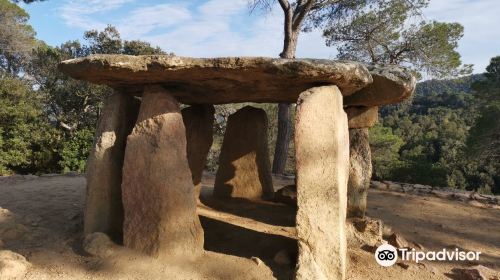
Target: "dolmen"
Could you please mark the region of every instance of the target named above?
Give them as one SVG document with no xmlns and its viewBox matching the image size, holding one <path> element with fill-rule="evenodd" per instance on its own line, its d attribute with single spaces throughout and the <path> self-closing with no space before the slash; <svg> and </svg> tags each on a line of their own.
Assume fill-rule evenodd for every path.
<svg viewBox="0 0 500 280">
<path fill-rule="evenodd" d="M 211 143 L 215 104 L 251 102 L 262 103 L 297 103 L 295 127 L 297 207 L 296 226 L 299 254 L 296 266 L 296 279 L 346 279 L 346 247 L 345 224 L 346 216 L 363 216 L 366 209 L 366 197 L 371 175 L 371 158 L 367 130 L 377 122 L 379 106 L 401 102 L 412 95 L 417 81 L 409 70 L 395 66 L 366 65 L 358 62 L 314 59 L 279 59 L 255 57 L 192 58 L 167 55 L 156 56 L 94 55 L 62 62 L 58 68 L 73 78 L 111 87 L 115 92 L 105 100 L 98 125 L 92 150 L 87 163 L 87 193 L 83 233 L 104 232 L 127 247 L 156 258 L 165 258 L 203 253 L 203 232 L 196 210 L 202 172 Z M 214 189 L 215 197 L 256 199 L 272 196 L 273 190 L 267 143 L 267 115 L 262 109 L 246 106 L 229 117 L 221 151 Z"/>
</svg>

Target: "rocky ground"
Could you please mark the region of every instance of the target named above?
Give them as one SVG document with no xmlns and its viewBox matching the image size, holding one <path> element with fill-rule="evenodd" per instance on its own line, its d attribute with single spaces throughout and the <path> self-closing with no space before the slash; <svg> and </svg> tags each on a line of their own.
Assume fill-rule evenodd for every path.
<svg viewBox="0 0 500 280">
<path fill-rule="evenodd" d="M 211 191 L 213 176 L 205 176 L 201 202 L 198 210 L 205 233 L 205 244 L 206 254 L 196 259 L 172 261 L 166 264 L 133 253 L 108 241 L 105 236 L 96 235 L 83 241 L 82 232 L 82 217 L 85 189 L 85 179 L 81 176 L 75 174 L 68 176 L 17 176 L 0 178 L 0 279 L 109 279 L 273 279 L 287 279 L 292 278 L 297 249 L 294 237 L 294 208 L 283 204 L 240 200 L 223 203 L 212 198 Z M 382 220 L 383 226 L 376 220 L 356 221 L 350 232 L 360 238 L 350 238 L 348 279 L 499 279 L 500 263 L 500 210 L 497 197 L 468 193 L 443 191 L 424 186 L 419 186 L 389 182 L 373 182 L 369 194 L 368 217 Z M 421 264 L 400 262 L 389 268 L 380 267 L 373 258 L 373 247 L 363 244 L 363 236 L 372 229 L 383 231 L 384 238 L 393 244 L 425 250 L 440 250 L 444 248 L 456 248 L 482 252 L 479 262 L 425 262 Z M 275 188 L 293 183 L 289 178 L 275 178 Z M 365 243 L 376 242 L 373 238 L 368 238 Z"/>
</svg>

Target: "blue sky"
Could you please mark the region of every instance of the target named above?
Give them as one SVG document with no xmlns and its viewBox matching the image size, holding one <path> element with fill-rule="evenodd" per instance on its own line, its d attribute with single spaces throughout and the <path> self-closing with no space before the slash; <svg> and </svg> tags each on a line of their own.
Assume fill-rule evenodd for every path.
<svg viewBox="0 0 500 280">
<path fill-rule="evenodd" d="M 178 55 L 200 57 L 223 56 L 278 56 L 282 46 L 282 14 L 278 7 L 267 16 L 259 12 L 250 15 L 246 0 L 98 0 L 49 0 L 44 2 L 22 5 L 31 15 L 30 23 L 34 26 L 39 38 L 52 45 L 58 45 L 69 40 L 80 39 L 85 30 L 94 29 L 103 29 L 108 23 L 116 26 L 124 39 L 139 39 L 150 42 Z M 474 69 L 476 73 L 483 72 L 491 57 L 500 54 L 500 0 L 432 0 L 431 4 L 425 12 L 426 19 L 453 22 L 459 22 L 465 26 L 465 36 L 460 42 L 459 50 L 462 55 L 464 63 L 475 65 Z M 334 48 L 326 47 L 320 31 L 301 34 L 297 52 L 297 57 L 328 58 L 335 58 L 336 52 Z"/>
</svg>

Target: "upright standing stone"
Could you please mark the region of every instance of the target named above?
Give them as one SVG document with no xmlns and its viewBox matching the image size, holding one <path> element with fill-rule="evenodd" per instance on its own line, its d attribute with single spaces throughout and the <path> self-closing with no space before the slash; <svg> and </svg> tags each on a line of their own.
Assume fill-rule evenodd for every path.
<svg viewBox="0 0 500 280">
<path fill-rule="evenodd" d="M 366 128 L 374 126 L 378 120 L 378 107 L 351 106 L 346 108 L 345 108 L 348 118 L 348 124 L 349 128 Z"/>
<path fill-rule="evenodd" d="M 369 135 L 368 128 L 361 128 L 357 129 L 349 129 L 350 149 L 350 162 L 348 188 L 347 215 L 349 217 L 364 217 L 366 211 L 367 201 L 367 194 L 372 174 L 371 152 L 369 144 Z"/>
<path fill-rule="evenodd" d="M 166 91 L 162 87 L 150 86 L 145 88 L 137 122 L 127 141 L 123 174 L 123 182 L 122 186 L 125 215 L 124 224 L 124 245 L 155 257 L 168 257 L 184 255 L 194 256 L 203 251 L 203 232 L 196 211 L 196 205 L 193 182 L 187 159 L 186 148 L 186 134 L 178 102 Z"/>
<path fill-rule="evenodd" d="M 122 172 L 122 166 L 124 157 L 126 140 L 127 136 L 131 131 L 136 119 L 140 102 L 131 95 L 115 93 L 106 99 L 99 121 L 94 142 L 92 151 L 88 159 L 86 169 L 87 189 L 85 213 L 84 214 L 84 233 L 85 235 L 95 232 L 102 232 L 107 234 L 113 238 L 116 242 L 121 242 L 122 238 L 123 214 L 122 198 L 121 194 Z"/>
<path fill-rule="evenodd" d="M 296 279 L 345 279 L 346 267 L 346 239 L 345 232 L 347 183 L 349 168 L 349 144 L 347 116 L 343 109 L 342 95 L 336 86 L 323 86 L 310 89 L 302 93 L 299 98 L 296 119 L 295 137 L 297 180 L 297 200 L 298 210 L 296 220 L 296 225 L 298 238 L 299 252 L 296 274 Z"/>
<path fill-rule="evenodd" d="M 268 121 L 265 111 L 251 106 L 246 106 L 230 116 L 229 116 L 221 150 L 219 160 L 219 168 L 216 175 L 214 190 L 214 195 L 221 198 L 234 197 L 251 199 L 266 198 L 272 196 L 273 192 L 271 172 L 269 158 L 267 137 Z"/>
<path fill-rule="evenodd" d="M 214 109 L 213 105 L 192 105 L 194 106 L 187 107 L 182 110 L 182 116 L 186 130 L 187 148 L 187 156 L 190 169 L 192 174 L 192 178 L 195 188 L 195 197 L 198 198 L 201 190 L 201 182 L 203 170 L 205 166 L 208 153 L 212 144 L 213 140 Z"/>
</svg>

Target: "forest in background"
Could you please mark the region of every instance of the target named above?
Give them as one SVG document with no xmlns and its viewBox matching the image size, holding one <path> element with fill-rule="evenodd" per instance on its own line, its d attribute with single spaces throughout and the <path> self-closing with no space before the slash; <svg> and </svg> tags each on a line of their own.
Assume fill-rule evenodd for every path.
<svg viewBox="0 0 500 280">
<path fill-rule="evenodd" d="M 381 107 L 379 123 L 370 130 L 370 139 L 374 169 L 374 179 L 381 179 L 477 191 L 485 193 L 500 193 L 500 172 L 498 158 L 498 143 L 500 109 L 497 98 L 486 97 L 498 90 L 499 84 L 490 89 L 486 75 L 472 75 L 450 80 L 431 80 L 418 83 L 416 90 L 412 99 L 400 105 Z M 490 66 L 499 61 L 497 56 Z"/>
<path fill-rule="evenodd" d="M 58 62 L 68 59 L 95 54 L 166 54 L 166 52 L 145 42 L 137 40 L 132 41 L 122 40 L 118 31 L 112 25 L 102 31 L 92 30 L 85 32 L 83 42 L 69 41 L 56 48 L 36 39 L 34 30 L 28 23 L 29 15 L 18 6 L 7 0 L 0 0 L 0 44 L 0 175 L 21 174 L 62 173 L 72 171 L 84 172 L 86 159 L 92 145 L 94 131 L 104 98 L 112 92 L 109 88 L 74 80 L 61 74 L 57 69 Z M 485 74 L 468 76 L 445 80 L 430 80 L 419 83 L 414 97 L 403 104 L 380 108 L 380 123 L 370 130 L 370 138 L 374 168 L 374 179 L 426 184 L 434 186 L 474 190 L 484 193 L 500 193 L 500 168 L 499 164 L 500 118 L 500 57 L 494 57 Z M 210 153 L 207 168 L 211 171 L 216 171 L 218 155 L 227 117 L 245 104 L 216 106 L 216 124 L 214 128 L 214 144 Z M 272 156 L 277 132 L 277 106 L 270 104 L 252 104 L 266 110 L 269 120 L 269 149 Z M 293 144 L 292 140 L 286 172 L 294 173 Z"/>
</svg>

